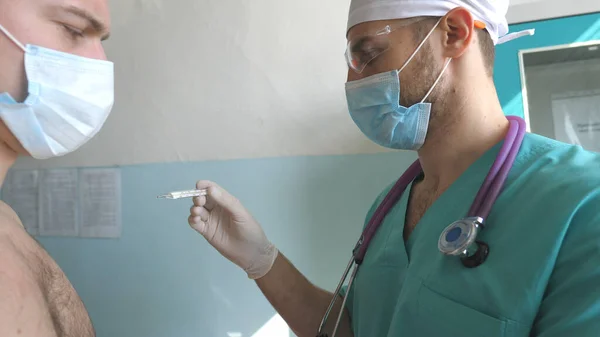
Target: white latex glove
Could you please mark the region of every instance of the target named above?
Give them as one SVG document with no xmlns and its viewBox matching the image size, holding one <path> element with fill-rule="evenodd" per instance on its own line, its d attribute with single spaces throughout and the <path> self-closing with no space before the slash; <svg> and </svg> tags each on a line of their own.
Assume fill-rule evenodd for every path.
<svg viewBox="0 0 600 337">
<path fill-rule="evenodd" d="M 237 199 L 215 183 L 208 181 L 199 181 L 196 189 L 208 189 L 208 195 L 193 198 L 194 205 L 191 207 L 188 221 L 191 227 L 198 232 L 225 257 L 243 269 L 251 279 L 261 278 L 269 272 L 278 254 L 278 250 L 267 238 L 261 227 L 252 216 Z"/>
</svg>

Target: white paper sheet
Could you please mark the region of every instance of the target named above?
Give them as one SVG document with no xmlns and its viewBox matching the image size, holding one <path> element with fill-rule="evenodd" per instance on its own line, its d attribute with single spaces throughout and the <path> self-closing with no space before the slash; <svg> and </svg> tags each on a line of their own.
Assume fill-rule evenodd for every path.
<svg viewBox="0 0 600 337">
<path fill-rule="evenodd" d="M 600 93 L 596 92 L 586 92 L 584 93 L 574 94 L 570 97 L 554 98 L 552 101 L 552 106 L 554 122 L 555 138 L 560 141 L 581 146 L 585 149 L 596 152 L 600 152 Z"/>
<path fill-rule="evenodd" d="M 78 190 L 78 173 L 77 169 L 55 169 L 44 171 L 40 178 L 40 213 L 39 234 L 45 236 L 78 236 L 77 194 Z"/>
<path fill-rule="evenodd" d="M 38 208 L 38 170 L 12 170 L 7 174 L 2 191 L 2 199 L 16 212 L 27 231 L 32 235 L 38 235 L 39 231 L 38 224 L 39 217 Z"/>
<path fill-rule="evenodd" d="M 121 188 L 120 169 L 84 169 L 80 170 L 79 185 L 80 227 L 80 237 L 106 238 L 118 238 L 121 234 Z"/>
</svg>

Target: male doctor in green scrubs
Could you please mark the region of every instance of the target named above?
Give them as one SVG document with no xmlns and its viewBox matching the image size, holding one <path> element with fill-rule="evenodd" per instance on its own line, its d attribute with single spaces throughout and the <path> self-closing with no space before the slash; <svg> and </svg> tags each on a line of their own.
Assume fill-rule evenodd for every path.
<svg viewBox="0 0 600 337">
<path fill-rule="evenodd" d="M 352 288 L 336 295 L 349 295 L 345 308 L 339 300 L 326 328 L 330 335 L 338 311 L 344 310 L 338 336 L 382 337 L 423 336 L 498 337 L 502 336 L 583 337 L 598 336 L 600 329 L 600 155 L 533 134 L 527 134 L 501 193 L 486 221 L 487 227 L 478 237 L 491 247 L 490 255 L 483 265 L 473 269 L 465 268 L 457 257 L 443 256 L 437 246 L 439 236 L 447 225 L 464 217 L 497 155 L 509 127 L 493 83 L 494 45 L 511 39 L 505 19 L 509 0 L 352 0 L 347 35 L 349 43 L 347 96 L 350 115 L 364 134 L 380 145 L 396 149 L 417 151 L 423 174 L 414 181 L 384 220 L 372 242 Z M 298 336 L 314 337 L 333 294 L 311 284 L 266 237 L 261 227 L 235 198 L 212 181 L 199 181 L 196 188 L 209 190 L 208 196 L 195 198 L 189 219 L 189 224 L 223 255 L 246 272 Z M 367 217 L 367 221 L 390 188 L 388 187 L 374 203 Z"/>
</svg>

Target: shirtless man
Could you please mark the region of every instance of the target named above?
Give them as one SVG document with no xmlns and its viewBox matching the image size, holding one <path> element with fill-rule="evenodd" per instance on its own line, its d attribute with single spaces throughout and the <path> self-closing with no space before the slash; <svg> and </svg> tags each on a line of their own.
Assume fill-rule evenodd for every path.
<svg viewBox="0 0 600 337">
<path fill-rule="evenodd" d="M 113 104 L 113 64 L 107 61 L 101 42 L 107 38 L 110 24 L 107 0 L 0 0 L 0 181 L 4 180 L 9 169 L 20 155 L 43 159 L 64 155 L 77 149 L 98 132 L 109 114 Z M 43 337 L 87 337 L 96 335 L 89 317 L 80 298 L 60 268 L 36 241 L 28 235 L 17 215 L 8 205 L 0 203 L 0 337 Z"/>
</svg>

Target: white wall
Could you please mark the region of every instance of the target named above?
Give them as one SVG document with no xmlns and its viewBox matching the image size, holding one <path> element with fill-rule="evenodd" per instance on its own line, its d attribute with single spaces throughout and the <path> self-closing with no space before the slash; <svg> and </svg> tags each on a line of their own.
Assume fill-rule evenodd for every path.
<svg viewBox="0 0 600 337">
<path fill-rule="evenodd" d="M 347 112 L 344 91 L 346 68 L 343 56 L 345 45 L 345 29 L 350 0 L 261 1 L 239 0 L 131 0 L 125 1 L 111 0 L 112 38 L 105 44 L 108 55 L 116 64 L 116 105 L 102 132 L 79 151 L 61 158 L 43 161 L 20 159 L 17 168 L 123 165 L 163 162 L 218 160 L 245 158 L 366 153 L 385 151 L 366 139 L 352 122 Z M 513 22 L 600 9 L 600 1 L 514 0 L 508 18 Z"/>
<path fill-rule="evenodd" d="M 360 133 L 347 114 L 344 90 L 347 68 L 344 61 L 345 31 L 349 0 L 263 1 L 235 0 L 136 0 L 120 1 L 114 0 L 110 2 L 112 18 L 112 37 L 105 44 L 106 50 L 116 67 L 116 105 L 104 129 L 80 151 L 60 159 L 44 161 L 22 160 L 18 166 L 72 166 L 121 165 L 157 162 L 215 160 L 300 155 L 346 154 L 380 150 Z"/>
<path fill-rule="evenodd" d="M 510 0 L 511 5 L 507 15 L 507 18 L 510 24 L 554 18 L 575 15 L 600 11 L 600 1 L 596 0 L 573 0 L 569 1 L 561 0 Z"/>
</svg>

